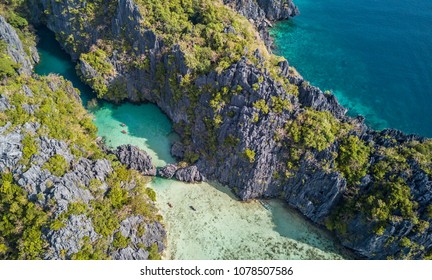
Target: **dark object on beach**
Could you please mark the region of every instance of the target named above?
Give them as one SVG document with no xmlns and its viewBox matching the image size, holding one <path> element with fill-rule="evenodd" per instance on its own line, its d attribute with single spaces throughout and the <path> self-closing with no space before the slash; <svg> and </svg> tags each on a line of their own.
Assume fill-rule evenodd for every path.
<svg viewBox="0 0 432 280">
<path fill-rule="evenodd" d="M 171 203 L 167 202 L 169 203 L 167 203 L 170 208 L 172 208 L 173 207 Z"/>
<path fill-rule="evenodd" d="M 196 210 L 193 206 L 189 206 L 191 210 L 196 211 Z"/>
<path fill-rule="evenodd" d="M 270 205 L 264 201 L 262 200 L 258 200 L 261 205 L 267 210 L 270 211 L 271 209 L 270 210 Z"/>
<path fill-rule="evenodd" d="M 121 125 L 122 127 L 126 127 L 126 124 L 122 123 Z"/>
<path fill-rule="evenodd" d="M 126 134 L 128 133 L 124 130 L 120 131 L 124 134 Z"/>
</svg>

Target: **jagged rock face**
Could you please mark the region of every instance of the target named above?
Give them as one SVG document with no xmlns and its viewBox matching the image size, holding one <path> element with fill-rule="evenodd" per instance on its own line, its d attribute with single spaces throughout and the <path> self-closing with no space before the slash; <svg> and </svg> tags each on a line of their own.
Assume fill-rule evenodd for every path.
<svg viewBox="0 0 432 280">
<path fill-rule="evenodd" d="M 33 66 L 32 62 L 24 50 L 23 45 L 18 36 L 18 35 L 12 26 L 7 23 L 3 16 L 0 15 L 0 40 L 4 41 L 7 45 L 7 53 L 12 59 L 16 63 L 20 64 L 19 72 L 25 74 L 30 75 L 32 71 Z"/>
<path fill-rule="evenodd" d="M 224 0 L 224 3 L 234 8 L 241 14 L 250 19 L 261 21 L 265 18 L 270 21 L 275 21 L 287 19 L 294 16 L 300 14 L 298 9 L 291 0 L 275 0 L 271 1 L 265 0 Z"/>
<path fill-rule="evenodd" d="M 175 174 L 178 169 L 177 165 L 173 164 L 169 164 L 163 167 L 158 170 L 158 175 L 161 177 L 169 179 L 173 178 Z"/>
<path fill-rule="evenodd" d="M 223 87 L 235 88 L 239 86 L 243 89 L 241 94 L 233 96 L 230 103 L 226 104 L 220 114 L 223 118 L 223 123 L 216 133 L 218 142 L 222 143 L 228 138 L 238 139 L 238 144 L 230 147 L 220 146 L 214 155 L 214 161 L 201 160 L 196 164 L 207 176 L 237 189 L 239 197 L 245 200 L 260 197 L 264 195 L 272 196 L 277 192 L 272 182 L 272 177 L 275 170 L 278 156 L 280 149 L 273 137 L 278 127 L 291 118 L 289 113 L 281 114 L 275 114 L 271 112 L 266 115 L 252 105 L 259 100 L 270 102 L 272 96 L 277 96 L 291 100 L 295 105 L 295 100 L 289 96 L 270 78 L 264 73 L 253 66 L 242 60 L 219 75 L 213 73 L 198 79 L 196 83 L 199 87 L 209 86 L 215 88 L 217 92 Z M 205 137 L 200 137 L 207 135 L 207 128 L 203 122 L 199 120 L 193 126 L 194 141 L 197 147 L 204 147 L 208 145 Z M 207 116 L 213 119 L 214 111 L 206 105 L 211 97 L 210 94 L 203 94 L 200 99 L 196 114 L 200 116 Z M 247 149 L 255 151 L 255 157 L 252 161 L 244 157 L 243 152 Z M 259 76 L 264 78 L 258 90 L 254 90 L 253 85 L 258 82 Z M 258 122 L 253 122 L 254 115 L 259 115 Z"/>
<path fill-rule="evenodd" d="M 223 0 L 224 4 L 228 5 L 241 14 L 252 21 L 256 27 L 259 33 L 269 49 L 272 47 L 273 41 L 269 34 L 268 28 L 272 25 L 269 22 L 287 19 L 295 16 L 299 14 L 299 10 L 295 5 L 292 0 L 274 0 L 270 1 L 266 0 Z"/>
<path fill-rule="evenodd" d="M 370 259 L 385 259 L 389 256 L 394 256 L 401 253 L 409 254 L 409 248 L 405 248 L 392 240 L 398 240 L 405 237 L 409 239 L 412 244 L 416 244 L 424 248 L 410 257 L 414 259 L 423 258 L 423 253 L 432 247 L 432 230 L 429 225 L 423 231 L 419 230 L 417 223 L 411 220 L 404 219 L 391 221 L 386 225 L 382 234 L 376 234 L 374 229 L 377 224 L 373 221 L 368 220 L 362 215 L 358 213 L 349 222 L 346 230 L 350 234 L 339 235 L 342 244 L 347 247 Z M 418 205 L 418 210 L 421 219 L 430 223 L 431 219 L 428 215 L 427 207 L 432 204 L 432 181 L 429 176 L 416 162 L 409 160 L 407 163 L 412 174 L 405 174 L 410 178 L 407 182 L 412 198 Z M 381 132 L 370 131 L 363 136 L 376 145 L 383 147 L 394 147 L 409 141 L 415 140 L 419 141 L 424 138 L 414 135 L 406 135 L 399 131 L 395 130 L 385 130 Z M 369 188 L 373 188 L 374 179 L 366 175 L 361 187 L 363 192 L 367 192 Z M 371 161 L 378 161 L 382 155 L 376 153 L 371 156 Z M 390 135 L 395 138 L 389 138 Z"/>
<path fill-rule="evenodd" d="M 288 184 L 284 187 L 285 199 L 288 203 L 298 209 L 306 216 L 315 222 L 319 223 L 330 214 L 330 211 L 339 201 L 346 188 L 346 180 L 339 173 L 335 172 L 327 173 L 318 167 L 314 168 L 314 164 L 306 161 L 303 161 L 298 171 L 293 178 L 289 179 Z"/>
<path fill-rule="evenodd" d="M 175 157 L 176 158 L 182 159 L 184 156 L 184 147 L 182 143 L 177 141 L 172 145 L 171 150 L 171 155 Z"/>
<path fill-rule="evenodd" d="M 143 198 L 140 202 L 146 204 L 148 215 L 138 211 L 131 214 L 121 215 L 122 221 L 111 220 L 111 228 L 103 230 L 97 220 L 95 203 L 103 204 L 110 216 L 118 215 L 107 201 L 108 194 L 113 188 L 108 177 L 116 172 L 111 163 L 96 146 L 95 136 L 83 133 L 79 135 L 92 143 L 91 153 L 98 153 L 98 159 L 92 159 L 85 148 L 76 144 L 59 140 L 54 137 L 61 137 L 61 133 L 48 133 L 49 125 L 39 119 L 41 103 L 46 101 L 53 106 L 59 106 L 50 94 L 63 94 L 61 104 L 79 106 L 80 102 L 79 95 L 73 87 L 58 77 L 52 76 L 42 78 L 37 76 L 28 77 L 32 72 L 32 61 L 24 51 L 21 43 L 14 29 L 0 16 L 0 39 L 5 41 L 7 54 L 16 62 L 21 64 L 21 75 L 17 83 L 12 79 L 0 81 L 4 89 L 3 81 L 17 88 L 10 92 L 0 92 L 0 113 L 4 114 L 8 110 L 16 109 L 19 105 L 27 114 L 22 113 L 21 118 L 28 122 L 22 123 L 8 123 L 0 125 L 0 170 L 2 181 L 9 172 L 12 176 L 11 184 L 24 190 L 30 204 L 45 214 L 46 222 L 39 229 L 44 248 L 39 256 L 46 259 L 70 259 L 75 254 L 85 251 L 86 243 L 93 245 L 99 241 L 104 242 L 101 256 L 119 259 L 147 259 L 149 247 L 157 244 L 159 252 L 163 251 L 166 234 L 164 226 L 157 221 L 157 210 L 152 199 Z M 134 147 L 119 147 L 118 152 L 119 157 L 130 165 L 143 173 L 155 175 L 156 170 L 151 163 L 151 157 Z M 123 232 L 130 250 L 135 252 L 116 250 L 110 231 L 115 230 Z M 121 181 L 123 189 L 130 198 L 131 193 L 138 185 L 133 181 Z M 77 114 L 84 113 L 84 116 L 78 116 L 78 120 L 88 121 L 82 108 L 77 108 Z M 71 118 L 70 108 L 60 116 L 67 121 Z M 9 102 L 22 95 L 21 103 Z M 32 91 L 34 84 L 39 86 L 38 90 Z M 113 229 L 116 223 L 120 224 L 117 229 Z M 87 130 L 79 124 L 78 129 Z M 141 245 L 145 246 L 136 253 Z M 140 227 L 145 231 L 137 231 Z M 117 216 L 113 219 L 121 219 Z"/>
<path fill-rule="evenodd" d="M 156 176 L 156 168 L 153 166 L 151 157 L 144 151 L 135 146 L 129 145 L 124 145 L 117 147 L 115 154 L 121 163 L 126 165 L 128 168 L 136 170 L 147 176 Z"/>
<path fill-rule="evenodd" d="M 190 183 L 195 183 L 204 181 L 205 179 L 198 170 L 199 169 L 195 166 L 189 166 L 191 167 L 182 168 L 178 169 L 175 174 L 175 178 L 180 181 Z"/>
<path fill-rule="evenodd" d="M 263 9 L 265 13 L 267 18 L 272 21 L 276 21 L 280 20 L 287 19 L 290 17 L 293 17 L 299 14 L 299 10 L 291 0 L 276 0 L 272 1 L 262 0 L 257 0 L 258 5 Z"/>
<path fill-rule="evenodd" d="M 92 243 L 98 238 L 98 234 L 94 230 L 92 223 L 90 219 L 84 215 L 71 215 L 68 220 L 65 226 L 57 231 L 49 231 L 47 235 L 47 240 L 51 246 L 46 254 L 45 259 L 62 259 L 66 255 L 71 255 L 79 252 L 81 248 L 82 244 L 81 245 L 83 237 L 88 237 Z"/>
<path fill-rule="evenodd" d="M 200 182 L 205 181 L 205 177 L 201 174 L 197 167 L 198 166 L 190 166 L 182 168 L 181 168 L 174 164 L 169 164 L 164 167 L 160 168 L 158 171 L 158 176 L 169 179 L 174 178 L 179 181 L 185 182 L 188 183 L 196 183 Z"/>
<path fill-rule="evenodd" d="M 57 203 L 53 215 L 57 216 L 68 210 L 69 203 L 76 202 L 90 204 L 94 198 L 90 191 L 82 186 L 89 185 L 91 180 L 97 180 L 104 182 L 107 177 L 113 170 L 109 161 L 104 159 L 94 161 L 84 158 L 76 161 L 70 153 L 66 143 L 44 137 L 39 138 L 39 153 L 31 158 L 32 165 L 27 169 L 23 168 L 19 163 L 22 157 L 23 146 L 21 142 L 23 138 L 21 130 L 15 130 L 8 134 L 4 134 L 4 126 L 0 130 L 0 172 L 11 171 L 16 179 L 17 184 L 27 191 L 29 195 L 29 200 L 34 201 L 43 207 L 50 207 L 53 200 Z M 63 227 L 58 230 L 45 229 L 43 238 L 48 242 L 48 248 L 45 257 L 47 259 L 63 259 L 76 253 L 83 247 L 82 239 L 87 236 L 92 241 L 96 240 L 99 236 L 94 230 L 91 219 L 84 215 L 71 215 Z M 129 238 L 134 242 L 132 247 L 112 253 L 113 259 L 147 259 L 149 253 L 144 249 L 135 250 L 140 242 L 148 247 L 157 242 L 160 253 L 164 248 L 165 231 L 161 223 L 146 223 L 142 217 L 134 217 L 134 228 L 128 226 L 128 233 L 124 236 Z M 62 155 L 71 165 L 71 169 L 61 177 L 55 176 L 41 166 L 53 155 Z M 140 235 L 135 231 L 139 223 L 146 228 L 145 235 Z M 108 188 L 103 182 L 99 188 L 104 192 Z M 122 222 L 120 229 L 123 233 L 127 220 Z"/>
<path fill-rule="evenodd" d="M 119 232 L 125 237 L 131 239 L 131 245 L 125 248 L 123 248 L 114 253 L 113 259 L 120 260 L 144 260 L 148 259 L 149 253 L 141 247 L 147 248 L 153 244 L 157 244 L 159 252 L 163 251 L 165 247 L 164 243 L 161 241 L 166 238 L 166 234 L 164 228 L 160 223 L 156 222 L 149 224 L 145 224 L 144 231 L 144 235 L 138 234 L 137 229 L 139 225 L 143 223 L 142 217 L 138 216 L 133 216 L 126 219 L 121 222 Z"/>
<path fill-rule="evenodd" d="M 310 107 L 318 111 L 329 111 L 336 117 L 340 119 L 344 117 L 348 110 L 340 105 L 339 104 L 335 96 L 331 94 L 324 94 L 319 88 L 308 85 L 304 86 L 299 86 L 299 100 L 302 105 L 306 107 Z"/>
</svg>

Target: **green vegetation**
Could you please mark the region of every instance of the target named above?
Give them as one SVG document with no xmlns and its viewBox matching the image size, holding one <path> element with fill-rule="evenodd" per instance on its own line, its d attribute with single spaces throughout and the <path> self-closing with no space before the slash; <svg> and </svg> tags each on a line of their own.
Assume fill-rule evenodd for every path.
<svg viewBox="0 0 432 280">
<path fill-rule="evenodd" d="M 108 92 L 108 88 L 105 83 L 105 79 L 110 76 L 114 74 L 114 68 L 108 60 L 107 54 L 101 49 L 96 47 L 90 52 L 81 54 L 80 59 L 82 62 L 86 63 L 95 70 L 96 70 L 99 75 L 93 78 L 85 80 L 96 92 L 99 98 L 101 98 Z M 77 64 L 77 69 L 79 66 Z M 115 91 L 117 94 L 117 89 Z"/>
<path fill-rule="evenodd" d="M 289 100 L 281 98 L 281 97 L 272 96 L 271 98 L 272 102 L 271 108 L 272 106 L 272 111 L 276 113 L 281 113 L 285 110 L 291 110 L 291 108 Z"/>
<path fill-rule="evenodd" d="M 89 237 L 87 236 L 81 240 L 82 245 L 81 250 L 77 253 L 73 254 L 71 257 L 72 260 L 105 260 L 109 259 L 109 256 L 105 253 L 106 249 L 106 245 L 101 242 L 92 243 Z"/>
<path fill-rule="evenodd" d="M 107 61 L 108 58 L 106 54 L 102 49 L 96 48 L 94 50 L 88 53 L 84 54 L 81 55 L 80 59 L 88 64 L 101 75 L 109 75 L 113 74 L 114 70 L 112 65 Z"/>
<path fill-rule="evenodd" d="M 100 158 L 102 154 L 95 141 L 97 130 L 92 121 L 90 116 L 81 105 L 79 100 L 70 94 L 72 87 L 70 83 L 57 76 L 51 75 L 52 76 L 34 78 L 30 77 L 17 77 L 13 79 L 8 79 L 6 83 L 0 86 L 0 92 L 8 98 L 14 107 L 5 111 L 4 114 L 0 114 L 3 123 L 10 121 L 12 124 L 12 128 L 36 120 L 42 125 L 35 135 L 26 135 L 23 140 L 24 152 L 23 162 L 28 161 L 32 155 L 36 152 L 37 146 L 36 138 L 40 136 L 46 136 L 60 140 L 68 144 L 75 153 L 85 157 Z M 22 104 L 35 104 L 39 105 L 34 115 L 30 115 L 22 108 Z M 24 85 L 28 86 L 33 93 L 33 97 L 23 96 L 22 87 Z M 51 89 L 48 84 L 54 86 L 55 90 Z"/>
<path fill-rule="evenodd" d="M 268 114 L 270 110 L 268 105 L 267 104 L 265 100 L 261 99 L 262 100 L 259 100 L 254 103 L 253 102 L 253 107 L 257 109 L 263 113 L 264 114 Z"/>
<path fill-rule="evenodd" d="M 343 174 L 347 181 L 349 185 L 355 185 L 360 179 L 366 175 L 368 166 L 369 158 L 371 150 L 365 143 L 355 136 L 350 135 L 348 138 L 344 138 L 339 149 L 339 153 L 336 161 L 337 163 L 337 167 Z"/>
<path fill-rule="evenodd" d="M 6 53 L 6 44 L 4 41 L 0 40 L 0 80 L 5 78 L 12 77 L 16 75 L 17 75 L 17 71 L 19 67 Z"/>
<path fill-rule="evenodd" d="M 30 54 L 31 52 L 30 48 L 35 46 L 35 36 L 33 33 L 33 31 L 25 18 L 29 13 L 26 0 L 2 0 L 0 3 L 0 15 L 3 16 L 10 25 L 13 26 L 20 39 L 23 44 L 23 48 L 27 54 Z M 2 60 L 0 54 L 0 69 L 8 64 L 3 64 L 6 60 Z M 0 39 L 0 53 L 2 53 L 1 46 L 2 43 Z M 17 69 L 19 66 L 15 64 L 13 68 Z M 2 79 L 1 74 L 0 75 L 0 79 Z"/>
<path fill-rule="evenodd" d="M 67 210 L 55 215 L 57 207 L 55 200 L 50 199 L 46 202 L 46 196 L 43 192 L 37 194 L 34 201 L 29 201 L 27 192 L 17 184 L 11 173 L 0 174 L 0 259 L 42 259 L 48 247 L 45 237 L 46 230 L 59 231 L 67 225 L 71 215 L 84 215 L 91 221 L 96 232 L 101 235 L 97 240 L 83 237 L 81 251 L 68 257 L 66 252 L 61 253 L 61 258 L 84 259 L 107 259 L 114 248 L 124 248 L 129 241 L 115 233 L 119 230 L 120 222 L 130 216 L 141 216 L 145 223 L 161 220 L 154 203 L 157 194 L 151 189 L 146 187 L 148 180 L 137 172 L 128 170 L 111 156 L 105 154 L 96 143 L 96 129 L 90 116 L 81 105 L 70 82 L 54 75 L 44 77 L 19 75 L 14 71 L 13 75 L 1 76 L 0 87 L 1 95 L 8 99 L 12 106 L 4 112 L 0 113 L 0 123 L 12 122 L 7 131 L 22 130 L 23 138 L 21 142 L 23 154 L 19 164 L 30 166 L 34 155 L 38 154 L 39 150 L 40 137 L 46 137 L 64 141 L 77 161 L 82 157 L 94 160 L 104 158 L 110 161 L 114 170 L 104 182 L 96 179 L 91 180 L 88 185 L 78 186 L 90 191 L 94 199 L 88 203 L 78 201 L 69 203 Z M 41 167 L 48 170 L 54 175 L 60 177 L 70 170 L 70 164 L 61 154 L 54 154 Z M 21 126 L 32 121 L 41 124 L 36 131 L 27 132 Z M 35 105 L 36 111 L 30 114 L 23 109 L 23 104 Z M 24 84 L 31 90 L 32 96 L 23 95 Z M 5 58 L 5 46 L 0 51 L 0 57 Z M 136 229 L 143 233 L 143 225 L 138 225 Z M 53 182 L 46 182 L 47 190 L 52 186 Z M 157 259 L 157 250 L 151 254 Z M 2 62 L 0 69 L 6 65 Z M 102 189 L 103 184 L 108 190 Z M 102 56 L 97 54 L 98 59 Z"/>
<path fill-rule="evenodd" d="M 33 137 L 27 134 L 23 139 L 22 141 L 23 149 L 23 155 L 21 159 L 23 163 L 27 164 L 30 160 L 31 156 L 35 155 L 37 153 L 38 149 L 37 143 Z"/>
<path fill-rule="evenodd" d="M 148 248 L 147 249 L 149 253 L 149 255 L 148 259 L 151 260 L 161 260 L 161 257 L 158 251 L 159 250 L 157 244 L 153 243 L 155 244 L 150 245 L 152 246 Z"/>
<path fill-rule="evenodd" d="M 173 0 L 162 2 L 155 0 L 137 0 L 143 16 L 143 27 L 153 30 L 162 37 L 167 45 L 179 43 L 185 54 L 188 66 L 200 73 L 207 72 L 212 69 L 222 70 L 239 60 L 244 53 L 245 47 L 252 49 L 260 48 L 261 52 L 267 54 L 265 47 L 260 40 L 256 40 L 256 36 L 255 31 L 252 26 L 245 18 L 238 16 L 235 12 L 223 5 L 222 1 L 200 0 L 195 1 L 189 0 Z M 228 26 L 232 27 L 233 32 L 223 32 Z"/>
<path fill-rule="evenodd" d="M 400 242 L 400 244 L 402 247 L 406 247 L 407 248 L 411 246 L 411 242 L 407 237 L 403 237 Z"/>
<path fill-rule="evenodd" d="M 349 129 L 349 125 L 338 122 L 328 111 L 322 112 L 310 110 L 306 110 L 303 114 L 298 116 L 296 120 L 290 123 L 287 123 L 285 127 L 289 135 L 294 142 L 303 145 L 308 148 L 312 148 L 321 151 L 326 149 L 339 137 L 345 134 Z"/>
<path fill-rule="evenodd" d="M 69 164 L 63 156 L 56 154 L 47 161 L 43 166 L 43 168 L 48 170 L 52 174 L 58 177 L 60 177 L 64 175 L 69 169 Z"/>
<path fill-rule="evenodd" d="M 32 202 L 28 201 L 26 192 L 20 187 L 15 184 L 11 173 L 2 173 L 0 182 L 0 259 L 41 259 L 46 244 L 42 237 L 42 230 L 46 225 L 49 216 L 39 206 Z"/>
<path fill-rule="evenodd" d="M 423 143 L 413 142 L 389 148 L 382 147 L 375 151 L 375 159 L 379 159 L 368 167 L 368 160 L 371 149 L 354 136 L 350 136 L 342 141 L 337 161 L 338 167 L 349 181 L 348 192 L 350 196 L 345 196 L 342 202 L 333 210 L 332 215 L 326 220 L 326 225 L 329 229 L 337 231 L 341 234 L 347 234 L 347 225 L 358 212 L 362 214 L 366 223 L 373 225 L 373 234 L 383 235 L 388 227 L 395 222 L 407 221 L 415 226 L 414 230 L 422 235 L 430 226 L 429 222 L 422 219 L 422 215 L 419 211 L 418 202 L 413 199 L 408 183 L 412 178 L 412 167 L 410 161 L 416 161 L 426 173 L 430 170 L 429 152 L 430 144 L 429 140 Z M 405 250 L 398 255 L 389 257 L 402 258 L 411 258 L 417 254 L 423 252 L 424 248 L 406 237 L 399 240 L 391 236 L 387 243 L 396 243 Z M 367 172 L 372 175 L 374 180 L 368 188 L 367 192 L 362 191 L 357 185 L 357 180 Z M 425 211 L 426 219 L 431 219 L 432 208 L 430 204 Z"/>
<path fill-rule="evenodd" d="M 406 146 L 402 148 L 401 153 L 406 159 L 414 160 L 419 163 L 423 170 L 430 176 L 432 176 L 432 140 L 428 140 L 421 143 L 417 141 L 410 142 Z"/>
<path fill-rule="evenodd" d="M 255 151 L 252 150 L 248 148 L 244 151 L 244 157 L 251 163 L 255 162 Z"/>
<path fill-rule="evenodd" d="M 117 249 L 122 249 L 127 247 L 129 242 L 129 239 L 125 237 L 120 233 L 122 232 L 116 232 L 114 235 L 114 239 L 112 245 Z"/>
<path fill-rule="evenodd" d="M 206 126 L 205 139 L 208 144 L 204 151 L 187 152 L 184 159 L 192 164 L 202 157 L 212 157 L 221 144 L 231 149 L 238 147 L 241 141 L 232 135 L 218 140 L 218 130 L 225 120 L 236 115 L 226 107 L 235 94 L 249 94 L 240 85 L 235 88 L 204 86 L 200 89 L 193 84 L 196 77 L 213 70 L 222 71 L 244 56 L 250 64 L 268 72 L 288 94 L 298 95 L 299 88 L 279 75 L 278 57 L 269 54 L 250 22 L 223 5 L 222 1 L 202 0 L 136 0 L 142 14 L 141 27 L 155 32 L 164 42 L 160 55 L 167 59 L 156 63 L 156 69 L 152 69 L 148 53 L 136 54 L 137 50 L 132 48 L 135 38 L 127 38 L 126 34 L 117 38 L 105 33 L 95 46 L 88 31 L 95 26 L 105 27 L 110 25 L 117 1 L 89 0 L 86 4 L 68 8 L 67 12 L 78 15 L 70 23 L 75 35 L 61 33 L 56 35 L 70 49 L 81 55 L 80 59 L 97 71 L 97 76 L 86 81 L 102 97 L 118 101 L 126 97 L 125 83 L 121 80 L 109 85 L 107 81 L 117 73 L 109 60 L 115 48 L 123 66 L 139 69 L 145 72 L 156 71 L 156 83 L 165 88 L 168 82 L 173 92 L 172 106 L 185 97 L 190 101 L 186 121 L 175 125 L 183 132 L 184 144 L 191 143 L 191 128 L 196 120 L 194 111 L 203 93 L 211 94 L 209 105 L 214 113 L 202 120 Z M 146 187 L 146 179 L 135 172 L 126 169 L 99 149 L 95 143 L 96 131 L 90 117 L 71 94 L 71 85 L 59 77 L 53 76 L 41 78 L 19 77 L 16 71 L 18 67 L 5 53 L 4 48 L 0 53 L 0 90 L 15 106 L 0 115 L 0 123 L 12 122 L 13 128 L 35 119 L 42 125 L 35 135 L 26 135 L 22 142 L 24 148 L 23 163 L 28 163 L 38 149 L 38 137 L 46 136 L 64 141 L 76 158 L 109 159 L 115 170 L 105 182 L 94 179 L 83 189 L 89 189 L 95 198 L 89 205 L 78 202 L 70 203 L 67 210 L 54 220 L 34 203 L 26 201 L 15 187 L 13 201 L 0 204 L 0 212 L 7 216 L 0 223 L 0 256 L 15 256 L 25 258 L 39 258 L 43 252 L 44 242 L 33 244 L 27 241 L 40 236 L 42 227 L 58 230 L 64 227 L 71 215 L 85 215 L 92 221 L 96 232 L 103 237 L 94 242 L 84 237 L 81 251 L 71 257 L 75 259 L 106 259 L 109 248 L 125 248 L 130 241 L 119 233 L 119 223 L 129 215 L 141 215 L 148 221 L 160 220 L 154 205 L 155 191 Z M 413 141 L 405 145 L 376 150 L 349 132 L 356 128 L 335 118 L 328 112 L 318 112 L 306 107 L 295 119 L 287 122 L 284 128 L 275 132 L 275 140 L 281 145 L 286 165 L 273 174 L 276 179 L 289 180 L 303 159 L 315 161 L 316 167 L 328 172 L 339 171 L 348 181 L 348 191 L 325 224 L 330 229 L 346 235 L 349 221 L 359 214 L 377 235 L 384 235 L 390 223 L 406 220 L 414 224 L 416 232 L 425 232 L 429 227 L 428 219 L 432 219 L 432 205 L 420 214 L 419 206 L 413 199 L 408 184 L 411 179 L 412 164 L 418 164 L 428 175 L 432 175 L 432 141 Z M 266 115 L 270 122 L 273 115 L 291 111 L 292 107 L 288 97 L 273 96 L 270 100 L 259 99 L 252 105 L 256 109 L 251 118 L 251 122 L 259 122 L 259 116 Z M 0 4 L 0 11 L 18 30 L 20 37 L 28 33 L 27 23 L 23 17 L 22 1 L 13 0 L 8 5 Z M 16 205 L 25 212 L 28 207 L 41 214 L 41 219 L 29 219 L 23 228 L 9 233 L 6 221 L 22 218 L 22 213 L 14 218 Z M 63 157 L 56 155 L 43 166 L 60 177 L 70 168 Z M 179 44 L 190 72 L 180 76 L 171 51 L 174 44 Z M 407 238 L 392 241 L 408 250 L 420 250 L 419 246 Z M 256 152 L 248 148 L 239 153 L 250 163 L 256 162 Z M 20 104 L 40 104 L 34 115 L 27 114 Z M 366 174 L 372 175 L 372 182 L 365 188 L 359 188 L 359 180 Z M 159 259 L 158 247 L 155 243 L 148 250 L 150 259 Z M 23 84 L 27 84 L 35 96 L 29 98 L 21 93 Z M 252 87 L 253 92 L 259 90 L 265 78 L 260 75 Z M 324 160 L 314 158 L 319 151 L 330 155 Z M 264 60 L 259 63 L 253 53 L 258 48 Z M 26 51 L 33 44 L 24 38 Z M 10 185 L 14 186 L 13 179 L 1 180 Z M 372 154 L 379 155 L 374 162 L 369 160 Z M 333 143 L 340 143 L 339 148 L 331 147 Z M 430 249 L 425 257 L 432 257 Z M 2 182 L 2 188 L 9 185 Z M 46 14 L 52 13 L 48 7 Z"/>
</svg>

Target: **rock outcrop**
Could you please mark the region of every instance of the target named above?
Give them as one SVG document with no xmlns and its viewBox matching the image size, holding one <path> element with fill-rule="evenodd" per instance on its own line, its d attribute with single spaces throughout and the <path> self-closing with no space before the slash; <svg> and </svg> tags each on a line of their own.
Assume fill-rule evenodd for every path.
<svg viewBox="0 0 432 280">
<path fill-rule="evenodd" d="M 149 252 L 145 250 L 153 245 L 151 244 L 156 244 L 156 245 L 160 251 L 163 251 L 165 247 L 164 243 L 162 242 L 165 237 L 165 232 L 163 226 L 159 222 L 155 222 L 150 224 L 146 224 L 142 229 L 144 233 L 143 235 L 138 233 L 139 226 L 144 223 L 142 217 L 137 216 L 133 216 L 128 218 L 121 222 L 120 227 L 119 233 L 126 238 L 130 239 L 130 245 L 115 252 L 113 258 L 119 260 L 144 260 L 149 258 Z"/>
<path fill-rule="evenodd" d="M 158 170 L 158 174 L 159 176 L 164 178 L 169 179 L 173 178 L 176 173 L 178 169 L 177 165 L 173 164 L 169 164 L 163 167 Z"/>
<path fill-rule="evenodd" d="M 19 64 L 19 72 L 25 74 L 30 75 L 32 71 L 33 66 L 32 62 L 33 63 L 38 61 L 32 61 L 30 57 L 26 53 L 16 31 L 11 25 L 7 23 L 4 17 L 0 15 L 0 40 L 5 42 L 7 45 L 7 54 L 12 58 L 15 63 Z M 38 60 L 37 52 L 34 48 L 32 51 L 34 54 L 34 59 Z"/>
<path fill-rule="evenodd" d="M 203 182 L 205 179 L 198 170 L 199 169 L 195 166 L 189 166 L 191 167 L 182 168 L 178 169 L 175 174 L 175 178 L 180 181 L 190 183 Z"/>
<path fill-rule="evenodd" d="M 197 167 L 197 166 L 180 167 L 174 164 L 168 164 L 158 170 L 158 176 L 159 176 L 163 178 L 170 179 L 175 178 L 176 180 L 188 183 L 196 183 L 201 182 L 206 180 L 205 178 L 200 172 Z"/>
<path fill-rule="evenodd" d="M 115 154 L 121 163 L 126 165 L 128 168 L 136 170 L 140 172 L 146 176 L 156 176 L 156 167 L 152 164 L 152 160 L 150 156 L 146 152 L 142 150 L 137 147 L 130 145 L 123 145 L 116 148 Z"/>
<path fill-rule="evenodd" d="M 258 31 L 268 47 L 272 46 L 273 41 L 269 34 L 268 29 L 271 25 L 271 22 L 283 20 L 293 17 L 299 14 L 299 10 L 295 5 L 292 0 L 274 0 L 270 1 L 264 0 L 223 0 L 224 4 L 228 5 L 253 22 Z"/>
</svg>

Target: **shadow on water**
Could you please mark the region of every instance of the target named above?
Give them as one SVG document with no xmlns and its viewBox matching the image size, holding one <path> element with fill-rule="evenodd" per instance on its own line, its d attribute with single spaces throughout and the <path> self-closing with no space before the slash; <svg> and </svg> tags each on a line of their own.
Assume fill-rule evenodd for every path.
<svg viewBox="0 0 432 280">
<path fill-rule="evenodd" d="M 274 226 L 273 230 L 282 236 L 298 242 L 310 245 L 316 248 L 329 253 L 339 254 L 348 259 L 354 259 L 358 257 L 344 248 L 343 248 L 329 232 L 318 227 L 295 210 L 287 206 L 285 202 L 279 199 L 272 199 L 270 200 L 265 200 L 264 204 L 267 204 Z M 228 195 L 230 199 L 238 201 L 241 203 L 254 203 L 252 202 L 241 202 L 231 189 L 216 182 L 213 182 L 209 185 L 219 192 Z"/>
<path fill-rule="evenodd" d="M 278 232 L 282 236 L 304 243 L 311 245 L 324 251 L 342 255 L 346 258 L 351 259 L 356 257 L 354 255 L 343 248 L 330 233 L 325 230 L 319 228 L 310 221 L 308 220 L 295 210 L 286 205 L 284 201 L 277 199 L 267 201 L 272 215 L 272 219 L 275 226 L 274 230 Z M 300 231 L 299 228 L 305 229 Z"/>
</svg>

